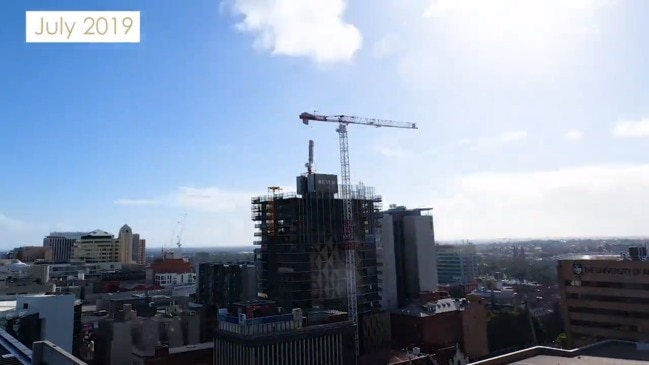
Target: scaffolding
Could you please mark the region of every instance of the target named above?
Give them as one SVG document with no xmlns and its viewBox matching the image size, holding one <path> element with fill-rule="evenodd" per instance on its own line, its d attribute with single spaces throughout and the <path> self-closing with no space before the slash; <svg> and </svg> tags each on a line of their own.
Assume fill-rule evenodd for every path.
<svg viewBox="0 0 649 365">
<path fill-rule="evenodd" d="M 256 228 L 254 244 L 258 246 L 257 256 L 260 278 L 260 291 L 284 308 L 318 308 L 347 310 L 346 274 L 345 267 L 345 249 L 343 237 L 343 202 L 337 194 L 331 194 L 310 192 L 299 195 L 294 193 L 278 193 L 274 191 L 268 195 L 251 198 L 252 217 Z M 382 198 L 370 187 L 361 184 L 350 187 L 354 222 L 354 233 L 357 243 L 357 272 L 358 314 L 379 309 L 380 295 L 378 281 L 378 264 L 376 254 L 379 220 L 382 209 Z"/>
</svg>

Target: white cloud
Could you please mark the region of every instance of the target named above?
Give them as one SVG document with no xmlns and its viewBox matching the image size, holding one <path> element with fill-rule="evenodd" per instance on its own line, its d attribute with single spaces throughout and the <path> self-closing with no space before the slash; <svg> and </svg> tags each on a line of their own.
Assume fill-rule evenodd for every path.
<svg viewBox="0 0 649 365">
<path fill-rule="evenodd" d="M 180 187 L 175 191 L 153 199 L 118 199 L 114 203 L 135 202 L 134 206 L 139 206 L 143 209 L 152 209 L 151 212 L 165 212 L 180 217 L 182 212 L 187 213 L 186 227 L 184 231 L 183 240 L 187 246 L 200 245 L 224 246 L 233 245 L 251 245 L 253 240 L 254 224 L 251 220 L 251 197 L 265 195 L 269 192 L 252 192 L 224 189 L 217 187 Z M 149 220 L 138 218 L 136 222 L 132 222 L 132 227 L 152 244 L 170 243 L 172 224 L 156 216 L 156 220 Z M 280 193 L 294 191 L 293 187 L 282 186 Z M 147 204 L 137 204 L 144 201 Z"/>
<path fill-rule="evenodd" d="M 612 131 L 613 136 L 617 137 L 632 138 L 649 137 L 649 118 L 645 118 L 640 120 L 634 121 L 621 121 L 616 124 Z"/>
<path fill-rule="evenodd" d="M 526 140 L 529 136 L 527 131 L 520 130 L 516 131 L 510 131 L 504 132 L 494 137 L 488 137 L 476 139 L 464 139 L 459 142 L 461 145 L 465 145 L 469 146 L 471 150 L 482 150 L 487 148 L 491 148 L 506 144 L 510 144 Z"/>
<path fill-rule="evenodd" d="M 497 141 L 502 142 L 512 142 L 524 140 L 528 138 L 528 132 L 526 131 L 514 131 L 510 132 L 506 132 L 497 138 Z"/>
<path fill-rule="evenodd" d="M 557 36 L 573 33 L 589 32 L 595 30 L 587 23 L 575 23 L 573 17 L 578 15 L 585 16 L 591 16 L 593 11 L 598 10 L 612 2 L 608 0 L 492 0 L 488 1 L 480 0 L 434 0 L 422 16 L 429 18 L 451 17 L 470 22 L 476 27 L 475 31 L 491 33 L 491 35 L 514 35 L 538 42 L 540 37 Z"/>
<path fill-rule="evenodd" d="M 114 202 L 114 203 L 118 205 L 135 206 L 141 206 L 154 205 L 159 203 L 155 200 L 151 199 L 119 199 Z"/>
<path fill-rule="evenodd" d="M 0 247 L 3 249 L 7 249 L 21 246 L 34 245 L 41 245 L 42 243 L 43 232 L 47 227 L 41 224 L 28 222 L 24 220 L 14 218 L 1 213 L 0 214 Z"/>
<path fill-rule="evenodd" d="M 326 64 L 350 61 L 361 47 L 362 43 L 362 36 L 360 31 L 353 25 L 346 22 L 343 17 L 346 7 L 346 0 L 226 0 L 222 3 L 233 15 L 242 18 L 236 27 L 240 31 L 253 34 L 255 38 L 254 46 L 259 49 L 269 51 L 274 55 L 295 56 L 302 56 L 311 58 L 319 63 Z"/>
<path fill-rule="evenodd" d="M 384 58 L 390 55 L 395 53 L 399 48 L 399 38 L 394 34 L 387 34 L 380 39 L 374 43 L 372 51 L 375 58 L 379 59 Z"/>
<path fill-rule="evenodd" d="M 564 139 L 571 141 L 578 141 L 582 139 L 583 138 L 583 134 L 580 131 L 576 130 L 569 130 L 563 135 Z"/>
<path fill-rule="evenodd" d="M 163 206 L 215 212 L 227 212 L 233 210 L 244 201 L 249 201 L 253 194 L 245 192 L 224 190 L 216 187 L 210 187 L 200 188 L 184 186 L 179 188 L 174 192 L 160 197 L 141 199 L 118 199 L 113 202 L 117 205 L 134 206 Z"/>
<path fill-rule="evenodd" d="M 601 165 L 568 168 L 553 170 L 512 173 L 477 173 L 461 177 L 451 183 L 447 192 L 426 202 L 435 208 L 436 230 L 440 239 L 475 238 L 513 238 L 563 236 L 624 235 L 649 235 L 644 208 L 649 202 L 649 165 Z"/>
<path fill-rule="evenodd" d="M 14 229 L 21 229 L 25 227 L 27 225 L 23 221 L 11 218 L 1 213 L 0 214 L 0 227 L 7 229 L 13 230 Z"/>
<path fill-rule="evenodd" d="M 410 156 L 413 154 L 409 151 L 401 148 L 397 148 L 385 146 L 379 147 L 378 146 L 371 149 L 375 152 L 376 152 L 385 157 L 405 157 Z"/>
<path fill-rule="evenodd" d="M 570 1 L 558 0 L 429 0 L 426 7 L 420 4 L 399 6 L 403 10 L 398 17 L 385 16 L 389 21 L 386 29 L 400 29 L 400 50 L 397 57 L 397 71 L 407 86 L 424 90 L 436 90 L 454 88 L 465 90 L 470 86 L 491 85 L 495 83 L 546 82 L 559 74 L 570 74 L 579 50 L 586 42 L 599 34 L 600 18 L 606 6 L 615 2 L 610 1 L 584 0 Z"/>
</svg>

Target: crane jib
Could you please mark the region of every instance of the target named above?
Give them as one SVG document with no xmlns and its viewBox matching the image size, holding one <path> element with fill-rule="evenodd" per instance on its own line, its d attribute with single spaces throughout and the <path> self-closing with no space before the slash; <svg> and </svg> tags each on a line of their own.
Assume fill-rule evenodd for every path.
<svg viewBox="0 0 649 365">
<path fill-rule="evenodd" d="M 417 129 L 416 123 L 405 123 L 369 118 L 361 118 L 342 115 L 331 116 L 327 116 L 304 112 L 300 114 L 299 118 L 308 126 L 309 121 L 338 122 L 339 126 L 336 130 L 339 134 L 341 177 L 342 188 L 340 194 L 340 198 L 343 203 L 343 219 L 344 223 L 343 232 L 343 246 L 345 251 L 346 281 L 348 311 L 348 315 L 352 322 L 356 325 L 358 324 L 358 285 L 356 277 L 356 241 L 354 235 L 354 225 L 351 193 L 349 190 L 351 183 L 351 176 L 349 162 L 349 152 L 347 130 L 346 126 L 350 124 L 357 124 L 371 126 L 378 128 L 383 127 Z M 354 342 L 357 357 L 359 353 L 359 344 L 358 331 L 355 331 Z"/>
</svg>

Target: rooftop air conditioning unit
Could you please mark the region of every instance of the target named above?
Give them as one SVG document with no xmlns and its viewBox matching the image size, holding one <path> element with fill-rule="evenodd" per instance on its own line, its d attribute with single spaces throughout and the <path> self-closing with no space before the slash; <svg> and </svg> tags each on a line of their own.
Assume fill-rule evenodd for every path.
<svg viewBox="0 0 649 365">
<path fill-rule="evenodd" d="M 303 313 L 301 308 L 294 308 L 292 311 L 294 321 L 295 320 L 301 320 L 303 316 Z"/>
</svg>

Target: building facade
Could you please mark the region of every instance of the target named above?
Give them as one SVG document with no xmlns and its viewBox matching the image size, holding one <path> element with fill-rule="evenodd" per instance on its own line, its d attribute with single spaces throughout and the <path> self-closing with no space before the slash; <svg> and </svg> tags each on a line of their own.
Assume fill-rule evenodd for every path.
<svg viewBox="0 0 649 365">
<path fill-rule="evenodd" d="M 381 220 L 382 232 L 380 242 L 380 255 L 382 263 L 381 289 L 382 293 L 382 308 L 390 310 L 397 309 L 418 298 L 421 292 L 433 292 L 437 290 L 438 279 L 433 220 L 431 215 L 423 215 L 422 213 L 432 210 L 430 208 L 422 209 L 407 209 L 403 207 L 392 206 L 389 210 L 383 212 Z"/>
<path fill-rule="evenodd" d="M 297 194 L 272 194 L 252 199 L 252 218 L 257 229 L 255 245 L 259 246 L 256 256 L 260 280 L 260 292 L 269 298 L 277 301 L 280 306 L 287 308 L 308 308 L 317 307 L 329 309 L 347 310 L 345 251 L 343 239 L 343 201 L 337 197 L 338 188 L 336 175 L 314 174 L 297 178 Z M 380 309 L 380 297 L 378 283 L 378 267 L 376 255 L 381 198 L 373 193 L 373 189 L 362 185 L 352 188 L 352 201 L 357 259 L 358 313 L 374 311 Z"/>
<path fill-rule="evenodd" d="M 649 341 L 649 261 L 639 259 L 635 260 L 616 257 L 596 257 L 591 256 L 558 261 L 558 273 L 560 289 L 562 293 L 562 308 L 565 331 L 571 346 L 578 347 L 603 340 L 614 339 L 637 341 Z"/>
<path fill-rule="evenodd" d="M 296 308 L 288 313 L 279 313 L 273 303 L 260 301 L 237 304 L 219 314 L 219 323 L 214 342 L 214 365 L 245 365 L 249 364 L 264 365 L 349 365 L 356 364 L 356 357 L 354 351 L 354 335 L 355 327 L 351 321 L 344 320 L 331 323 L 310 326 L 305 325 L 302 309 Z"/>
<path fill-rule="evenodd" d="M 119 247 L 118 251 L 119 257 L 119 262 L 123 264 L 130 264 L 134 262 L 132 258 L 133 254 L 133 231 L 129 226 L 125 224 L 120 230 L 117 239 Z"/>
<path fill-rule="evenodd" d="M 15 249 L 14 254 L 15 258 L 23 262 L 28 262 L 30 263 L 39 260 L 52 261 L 52 247 L 28 246 L 24 246 Z"/>
<path fill-rule="evenodd" d="M 237 302 L 252 300 L 257 297 L 257 272 L 255 264 L 241 263 L 232 264 L 210 263 L 203 263 L 199 265 L 198 276 L 198 288 L 197 290 L 198 302 L 207 306 L 225 307 Z"/>
<path fill-rule="evenodd" d="M 119 241 L 115 239 L 113 235 L 107 232 L 100 230 L 95 230 L 83 236 L 74 243 L 72 259 L 89 263 L 98 263 L 121 262 L 120 247 Z"/>
<path fill-rule="evenodd" d="M 467 299 L 453 299 L 447 298 L 429 302 L 424 306 L 414 305 L 408 306 L 392 313 L 391 323 L 392 329 L 393 348 L 401 348 L 416 346 L 426 353 L 435 353 L 441 349 L 459 345 L 467 356 L 473 360 L 484 357 L 489 353 L 487 333 L 487 311 L 482 298 L 469 295 Z"/>
<path fill-rule="evenodd" d="M 43 247 L 50 247 L 52 252 L 52 261 L 57 262 L 68 262 L 72 257 L 73 247 L 77 240 L 89 233 L 87 232 L 53 232 L 43 239 Z"/>
<path fill-rule="evenodd" d="M 475 245 L 470 243 L 453 245 L 448 244 L 436 246 L 437 256 L 437 265 L 439 284 L 466 285 L 473 283 L 478 276 L 478 271 L 477 254 Z"/>
<path fill-rule="evenodd" d="M 145 252 L 146 248 L 146 239 L 141 239 L 139 234 L 133 234 L 132 247 L 132 261 L 137 264 L 144 265 L 146 264 L 146 256 Z"/>
</svg>

